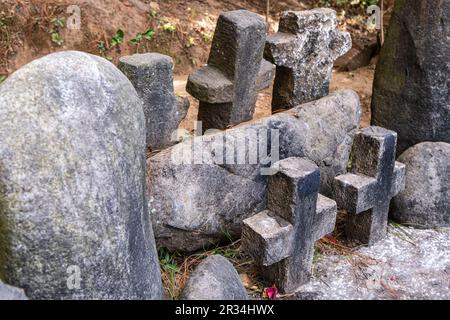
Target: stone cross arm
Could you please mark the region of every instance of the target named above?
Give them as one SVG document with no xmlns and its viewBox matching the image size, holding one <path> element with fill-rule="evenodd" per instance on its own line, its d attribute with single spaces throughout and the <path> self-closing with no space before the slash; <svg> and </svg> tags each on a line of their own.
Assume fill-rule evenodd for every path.
<svg viewBox="0 0 450 320">
<path fill-rule="evenodd" d="M 278 66 L 293 67 L 297 62 L 297 60 L 293 54 L 299 46 L 298 39 L 295 35 L 287 33 L 277 32 L 279 33 L 272 34 L 267 37 L 265 50 L 264 55 L 265 58 L 274 64 Z"/>
<path fill-rule="evenodd" d="M 214 67 L 207 65 L 197 70 L 189 76 L 186 89 L 186 91 L 199 100 L 202 101 L 213 104 L 232 102 L 234 97 L 234 83 L 226 77 L 221 71 Z"/>
<path fill-rule="evenodd" d="M 268 266 L 276 263 L 290 256 L 292 252 L 292 247 L 294 232 L 292 224 L 268 210 L 266 210 L 255 215 L 243 221 L 242 238 L 247 240 L 243 243 L 243 250 L 250 254 L 258 265 Z"/>
<path fill-rule="evenodd" d="M 281 261 L 292 255 L 294 238 L 294 229 L 292 224 L 269 210 L 266 210 L 243 221 L 243 225 L 242 238 L 245 239 L 243 250 L 250 254 L 258 265 L 269 266 Z M 337 211 L 337 206 L 336 202 L 324 196 L 319 194 L 317 202 L 317 207 L 313 225 L 313 241 L 317 241 L 326 235 L 332 233 L 335 227 Z"/>
<path fill-rule="evenodd" d="M 319 193 L 317 203 L 316 214 L 314 219 L 313 230 L 313 237 L 314 241 L 318 241 L 325 236 L 332 233 L 335 229 L 337 214 L 337 204 L 335 201 L 320 194 Z"/>
<path fill-rule="evenodd" d="M 376 179 L 368 176 L 350 173 L 339 176 L 335 178 L 335 199 L 338 205 L 338 207 L 346 210 L 351 214 L 358 214 L 366 211 L 372 208 L 376 205 L 378 188 L 378 183 Z M 395 162 L 393 178 L 390 193 L 390 198 L 392 198 L 404 189 L 405 183 L 405 165 L 399 162 Z"/>
<path fill-rule="evenodd" d="M 207 65 L 197 70 L 189 76 L 186 88 L 187 92 L 199 100 L 212 104 L 228 103 L 233 101 L 234 97 L 234 83 L 229 79 L 218 69 L 212 66 Z M 275 75 L 275 66 L 264 58 L 261 63 L 261 66 L 257 75 L 255 83 L 257 91 L 261 91 L 271 86 Z"/>
</svg>

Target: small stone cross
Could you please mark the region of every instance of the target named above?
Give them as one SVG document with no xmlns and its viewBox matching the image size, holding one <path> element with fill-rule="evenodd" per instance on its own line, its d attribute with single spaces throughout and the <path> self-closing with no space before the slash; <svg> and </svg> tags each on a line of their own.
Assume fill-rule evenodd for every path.
<svg viewBox="0 0 450 320">
<path fill-rule="evenodd" d="M 352 173 L 341 175 L 335 178 L 334 197 L 340 209 L 346 210 L 348 214 L 346 228 L 348 238 L 362 243 L 371 245 L 383 239 L 387 233 L 387 226 L 390 203 L 391 199 L 405 188 L 405 165 L 395 161 L 397 133 L 380 127 L 373 126 L 362 130 L 355 136 L 352 152 Z"/>
<path fill-rule="evenodd" d="M 282 13 L 278 32 L 267 37 L 265 52 L 265 58 L 277 66 L 274 87 L 272 106 L 273 111 L 280 109 L 289 109 L 298 105 L 322 98 L 329 94 L 329 87 L 334 61 L 351 49 L 352 41 L 349 33 L 338 31 L 336 13 L 333 9 L 322 8 L 297 12 L 289 11 Z"/>
<path fill-rule="evenodd" d="M 289 293 L 294 292 L 302 285 L 309 281 L 311 274 L 314 249 L 315 242 L 327 234 L 331 233 L 334 229 L 337 211 L 337 207 L 334 201 L 319 194 L 320 180 L 320 169 L 312 162 L 304 158 L 289 158 L 278 162 L 274 166 L 279 173 L 269 177 L 268 194 L 268 210 L 259 213 L 254 216 L 244 220 L 242 236 L 243 250 L 249 253 L 260 268 L 263 276 L 270 284 L 275 283 L 280 292 Z"/>
</svg>

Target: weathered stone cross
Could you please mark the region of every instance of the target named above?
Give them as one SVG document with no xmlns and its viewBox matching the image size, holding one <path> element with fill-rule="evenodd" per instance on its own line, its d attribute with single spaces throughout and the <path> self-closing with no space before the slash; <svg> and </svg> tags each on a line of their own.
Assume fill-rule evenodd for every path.
<svg viewBox="0 0 450 320">
<path fill-rule="evenodd" d="M 266 61 L 262 65 L 264 47 L 266 38 L 266 24 L 262 17 L 254 13 L 244 10 L 239 10 L 224 13 L 219 17 L 207 65 L 194 72 L 188 79 L 187 91 L 200 101 L 198 120 L 202 122 L 203 130 L 213 129 L 223 129 L 251 119 L 254 113 L 257 96 L 258 86 L 266 86 L 271 84 L 273 73 L 273 65 Z"/>
<path fill-rule="evenodd" d="M 329 94 L 329 86 L 333 65 L 335 60 L 350 50 L 352 41 L 349 33 L 338 31 L 336 13 L 333 9 L 322 8 L 311 10 L 295 12 L 291 11 L 284 12 L 281 16 L 278 33 L 268 36 L 265 51 L 265 58 L 277 66 L 274 88 L 272 106 L 273 111 L 280 109 L 286 109 L 324 97 Z"/>
<path fill-rule="evenodd" d="M 346 224 L 347 238 L 371 245 L 383 239 L 386 235 L 389 209 L 391 199 L 405 188 L 405 165 L 395 161 L 397 134 L 392 131 L 378 127 L 369 127 L 358 133 L 354 140 L 352 155 L 352 173 L 342 175 L 335 178 L 334 192 L 336 201 L 339 209 L 347 210 L 348 215 Z"/>
<path fill-rule="evenodd" d="M 243 221 L 242 243 L 243 250 L 249 253 L 261 269 L 262 276 L 271 284 L 275 283 L 281 292 L 288 293 L 294 292 L 303 284 L 309 281 L 311 275 L 314 246 L 315 242 L 327 234 L 331 233 L 334 229 L 336 219 L 337 207 L 334 201 L 319 194 L 320 180 L 320 170 L 313 162 L 304 158 L 289 158 L 278 162 L 274 166 L 279 173 L 269 177 L 268 196 L 268 209 Z"/>
</svg>

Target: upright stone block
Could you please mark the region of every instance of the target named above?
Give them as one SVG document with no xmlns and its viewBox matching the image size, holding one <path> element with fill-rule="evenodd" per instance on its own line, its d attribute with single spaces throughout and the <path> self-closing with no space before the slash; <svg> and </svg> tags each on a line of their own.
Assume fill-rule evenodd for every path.
<svg viewBox="0 0 450 320">
<path fill-rule="evenodd" d="M 175 96 L 173 82 L 173 61 L 170 57 L 156 53 L 147 53 L 121 57 L 119 60 L 119 69 L 129 78 L 143 102 L 147 134 L 147 146 L 153 150 L 162 149 L 174 144 L 177 141 L 172 141 L 172 135 L 178 128 L 181 121 L 186 117 L 189 106 L 189 99 Z"/>
<path fill-rule="evenodd" d="M 280 290 L 287 293 L 293 292 L 303 284 L 309 281 L 311 275 L 313 254 L 315 242 L 327 234 L 333 231 L 336 219 L 337 207 L 335 201 L 319 195 L 320 179 L 320 169 L 312 162 L 304 158 L 289 158 L 278 162 L 273 166 L 279 173 L 269 178 L 268 195 L 268 210 L 244 220 L 242 237 L 243 249 L 251 255 L 259 266 L 264 277 L 271 284 L 275 283 Z"/>
<path fill-rule="evenodd" d="M 146 181 L 145 122 L 141 100 L 130 82 L 116 67 L 106 60 L 90 54 L 70 51 L 55 53 L 34 61 L 12 74 L 0 87 L 0 193 L 1 201 L 0 224 L 0 278 L 9 284 L 24 289 L 29 299 L 162 299 L 161 277 L 153 233 L 147 206 Z"/>
<path fill-rule="evenodd" d="M 405 166 L 395 160 L 397 133 L 378 127 L 371 127 L 363 130 L 357 134 L 354 140 L 352 155 L 352 173 L 336 176 L 334 191 L 337 204 L 339 209 L 347 210 L 348 214 L 347 227 L 347 236 L 362 243 L 371 245 L 383 239 L 386 235 L 390 202 L 392 198 L 405 188 Z"/>
<path fill-rule="evenodd" d="M 320 8 L 311 10 L 295 12 L 291 11 L 284 12 L 281 17 L 278 33 L 268 36 L 265 51 L 265 58 L 277 66 L 275 80 L 272 105 L 273 112 L 279 109 L 288 109 L 307 102 L 321 98 L 328 95 L 331 76 L 334 61 L 351 49 L 351 38 L 349 33 L 338 31 L 336 12 L 331 9 Z"/>
<path fill-rule="evenodd" d="M 187 91 L 200 101 L 198 120 L 203 122 L 203 129 L 223 129 L 251 119 L 254 113 L 257 96 L 258 83 L 260 88 L 264 85 L 264 81 L 257 82 L 258 75 L 263 75 L 264 71 L 260 71 L 266 37 L 266 25 L 262 17 L 254 13 L 243 10 L 239 10 L 224 13 L 220 15 L 217 25 L 208 62 L 206 66 L 197 71 L 188 78 Z"/>
<path fill-rule="evenodd" d="M 397 157 L 409 148 L 421 142 L 443 142 L 450 143 L 450 37 L 450 1 L 408 0 L 399 0 L 395 3 L 385 42 L 381 50 L 375 73 L 371 109 L 371 116 L 372 125 L 384 127 L 398 133 L 398 140 Z"/>
</svg>

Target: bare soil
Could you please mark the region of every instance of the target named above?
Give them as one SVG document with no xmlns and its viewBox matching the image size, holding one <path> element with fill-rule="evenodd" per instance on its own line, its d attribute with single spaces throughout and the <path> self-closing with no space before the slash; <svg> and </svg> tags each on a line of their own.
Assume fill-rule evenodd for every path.
<svg viewBox="0 0 450 320">
<path fill-rule="evenodd" d="M 188 96 L 184 89 L 187 76 L 195 69 L 206 63 L 218 15 L 225 10 L 246 9 L 265 15 L 265 1 L 257 0 L 199 0 L 195 1 L 179 0 L 164 1 L 132 0 L 0 0 L 0 76 L 10 74 L 30 61 L 53 52 L 65 50 L 79 50 L 103 56 L 116 64 L 120 56 L 141 52 L 157 52 L 171 56 L 174 60 L 175 86 L 178 94 Z M 373 64 L 350 72 L 334 70 L 331 91 L 348 88 L 359 92 L 364 110 L 363 127 L 370 123 L 370 105 L 374 68 Z M 349 60 L 369 45 L 376 42 L 376 31 L 365 28 L 365 9 L 357 6 L 335 7 L 340 18 L 340 28 L 348 30 L 352 35 L 354 47 L 346 59 Z M 279 15 L 283 10 L 303 10 L 323 5 L 323 1 L 314 1 L 285 0 L 272 2 L 269 19 L 270 31 L 276 32 Z M 254 119 L 270 115 L 271 89 L 260 93 Z M 71 5 L 78 5 L 81 10 L 81 30 L 71 30 L 67 29 L 67 20 L 70 16 L 66 9 Z M 198 103 L 190 96 L 192 106 L 182 127 L 191 131 L 198 111 Z M 151 29 L 155 32 L 151 39 L 142 39 L 139 44 L 129 43 L 138 33 L 143 33 Z M 119 30 L 125 32 L 121 44 L 113 45 L 113 39 Z"/>
</svg>

